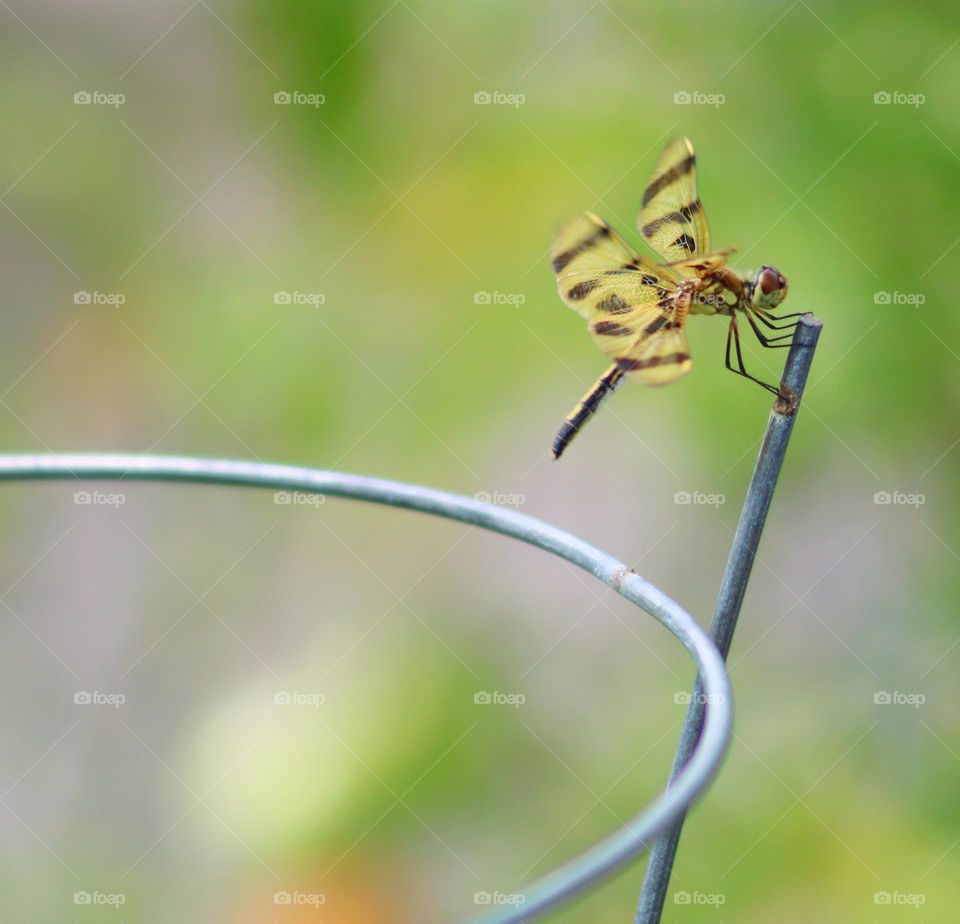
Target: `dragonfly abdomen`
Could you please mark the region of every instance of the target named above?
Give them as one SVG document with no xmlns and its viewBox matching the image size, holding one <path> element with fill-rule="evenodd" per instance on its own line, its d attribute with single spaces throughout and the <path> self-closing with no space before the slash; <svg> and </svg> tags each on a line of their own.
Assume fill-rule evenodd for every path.
<svg viewBox="0 0 960 924">
<path fill-rule="evenodd" d="M 554 439 L 552 450 L 554 459 L 558 459 L 583 426 L 596 411 L 605 398 L 610 395 L 622 380 L 625 374 L 614 364 L 604 374 L 584 395 L 567 417 Z"/>
</svg>

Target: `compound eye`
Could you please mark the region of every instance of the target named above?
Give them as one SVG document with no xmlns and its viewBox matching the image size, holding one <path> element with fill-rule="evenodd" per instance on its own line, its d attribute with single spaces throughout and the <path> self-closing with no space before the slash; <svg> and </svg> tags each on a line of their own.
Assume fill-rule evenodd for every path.
<svg viewBox="0 0 960 924">
<path fill-rule="evenodd" d="M 758 279 L 758 283 L 761 291 L 764 295 L 768 295 L 786 287 L 786 281 L 782 275 L 775 269 L 771 267 L 764 267 L 759 274 Z"/>
</svg>

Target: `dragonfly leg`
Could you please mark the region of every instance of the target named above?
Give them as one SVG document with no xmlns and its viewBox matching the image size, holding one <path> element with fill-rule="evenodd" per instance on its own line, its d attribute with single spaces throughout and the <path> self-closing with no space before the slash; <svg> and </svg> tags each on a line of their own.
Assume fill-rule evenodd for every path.
<svg viewBox="0 0 960 924">
<path fill-rule="evenodd" d="M 728 332 L 726 348 L 726 368 L 733 372 L 754 382 L 779 397 L 781 393 L 779 389 L 755 377 L 746 371 L 742 355 L 738 328 L 735 316 L 731 317 Z M 731 346 L 735 347 L 736 361 L 736 368 L 731 361 Z"/>
<path fill-rule="evenodd" d="M 767 337 L 761 330 L 750 312 L 745 312 L 747 320 L 761 345 L 765 348 L 786 348 L 790 346 L 790 342 L 781 342 L 784 341 L 792 341 L 793 335 L 793 327 L 790 328 L 789 332 L 775 337 Z"/>
<path fill-rule="evenodd" d="M 774 330 L 793 330 L 799 321 L 794 321 L 789 324 L 779 326 L 773 322 L 789 320 L 795 318 L 799 318 L 805 315 L 807 312 L 800 312 L 787 315 L 778 316 L 770 315 L 758 311 L 755 316 L 768 328 Z"/>
</svg>

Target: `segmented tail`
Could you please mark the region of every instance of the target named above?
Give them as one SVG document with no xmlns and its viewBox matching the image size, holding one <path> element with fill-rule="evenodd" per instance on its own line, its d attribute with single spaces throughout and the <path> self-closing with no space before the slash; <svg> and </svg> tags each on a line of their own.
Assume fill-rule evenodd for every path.
<svg viewBox="0 0 960 924">
<path fill-rule="evenodd" d="M 552 451 L 554 459 L 559 459 L 566 448 L 589 418 L 593 415 L 607 396 L 612 393 L 625 375 L 614 364 L 598 380 L 571 411 L 562 425 L 553 442 Z"/>
</svg>

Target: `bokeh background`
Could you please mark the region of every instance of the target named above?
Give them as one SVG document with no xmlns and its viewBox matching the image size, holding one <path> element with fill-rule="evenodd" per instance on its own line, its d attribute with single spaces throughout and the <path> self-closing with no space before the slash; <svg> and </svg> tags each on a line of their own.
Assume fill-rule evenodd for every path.
<svg viewBox="0 0 960 924">
<path fill-rule="evenodd" d="M 599 212 L 633 240 L 638 198 L 664 141 L 680 132 L 693 138 L 716 245 L 738 245 L 741 268 L 773 262 L 791 279 L 787 308 L 819 314 L 825 330 L 730 658 L 737 706 L 736 741 L 719 778 L 687 823 L 664 921 L 954 921 L 960 892 L 957 598 L 960 324 L 957 306 L 960 30 L 956 5 L 824 2 L 637 5 L 625 2 L 170 2 L 0 2 L 0 263 L 3 273 L 0 414 L 4 451 L 146 451 L 281 461 L 402 479 L 496 500 L 565 527 L 626 561 L 707 622 L 771 400 L 723 369 L 724 325 L 695 318 L 690 330 L 695 373 L 665 391 L 624 388 L 557 465 L 546 452 L 562 416 L 604 366 L 578 318 L 557 300 L 547 252 L 556 229 L 587 208 Z M 195 487 L 55 483 L 2 489 L 0 847 L 3 918 L 36 921 L 372 922 L 457 920 L 483 911 L 611 830 L 662 788 L 679 732 L 690 663 L 664 630 L 600 585 L 542 553 L 470 528 L 346 502 L 282 505 L 269 493 Z M 643 870 L 637 864 L 554 919 L 630 921 Z M 748 348 L 751 367 L 775 380 L 784 355 Z M 496 691 L 523 703 L 478 705 L 475 696 Z"/>
</svg>

